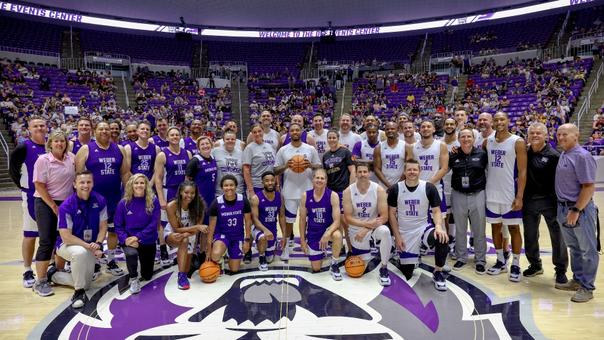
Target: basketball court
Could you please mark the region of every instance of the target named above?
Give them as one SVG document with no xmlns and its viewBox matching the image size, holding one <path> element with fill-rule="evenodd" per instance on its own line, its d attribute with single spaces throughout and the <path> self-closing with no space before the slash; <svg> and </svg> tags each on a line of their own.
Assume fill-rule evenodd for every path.
<svg viewBox="0 0 604 340">
<path fill-rule="evenodd" d="M 448 292 L 435 291 L 432 281 L 433 258 L 428 255 L 408 283 L 394 264 L 388 264 L 393 285 L 384 289 L 378 284 L 377 259 L 370 263 L 364 277 L 356 279 L 344 275 L 344 281 L 334 282 L 326 268 L 320 274 L 311 274 L 308 262 L 297 245 L 289 263 L 282 263 L 277 256 L 267 272 L 257 271 L 257 257 L 238 274 L 221 276 L 215 283 L 203 284 L 195 272 L 188 291 L 177 290 L 176 266 L 163 270 L 157 266 L 152 281 L 145 282 L 140 295 L 130 295 L 126 277 L 116 278 L 105 272 L 96 280 L 88 296 L 90 301 L 80 312 L 73 311 L 69 302 L 74 289 L 56 286 L 54 296 L 42 298 L 21 286 L 22 263 L 20 251 L 21 235 L 21 206 L 14 193 L 5 193 L 0 204 L 0 226 L 5 236 L 0 241 L 0 293 L 3 302 L 0 306 L 0 330 L 3 338 L 121 339 L 398 339 L 448 338 L 453 339 L 596 339 L 604 335 L 604 294 L 597 290 L 592 301 L 580 304 L 570 302 L 571 293 L 554 289 L 554 273 L 547 229 L 542 221 L 540 239 L 544 274 L 533 278 L 524 278 L 517 284 L 511 283 L 505 274 L 495 277 L 475 274 L 471 265 L 448 276 Z M 598 183 L 595 202 L 604 207 L 604 183 Z M 597 288 L 604 286 L 604 278 L 601 269 L 596 281 Z M 494 248 L 489 244 L 489 265 L 495 261 Z M 522 256 L 521 264 L 524 270 L 528 265 Z"/>
</svg>

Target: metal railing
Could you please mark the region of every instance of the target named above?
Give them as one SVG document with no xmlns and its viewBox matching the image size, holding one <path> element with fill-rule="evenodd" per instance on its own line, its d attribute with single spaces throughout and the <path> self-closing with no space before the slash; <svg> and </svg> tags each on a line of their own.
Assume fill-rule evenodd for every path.
<svg viewBox="0 0 604 340">
<path fill-rule="evenodd" d="M 85 67 L 85 63 L 83 58 L 61 58 L 61 60 L 60 67 L 64 69 L 71 70 L 83 69 Z"/>
<path fill-rule="evenodd" d="M 566 46 L 566 55 L 570 55 L 571 49 L 575 45 L 586 45 L 581 43 L 582 40 L 587 39 L 592 39 L 604 38 L 604 30 L 601 30 L 593 32 L 576 34 L 575 34 L 569 37 L 569 39 Z M 590 45 L 594 42 L 590 42 L 592 43 L 587 45 Z"/>
<path fill-rule="evenodd" d="M 585 99 L 583 103 L 577 112 L 576 119 L 576 125 L 580 130 L 580 122 L 584 115 L 588 115 L 589 111 L 591 108 L 591 98 L 594 93 L 598 90 L 599 85 L 601 76 L 604 71 L 604 63 L 601 63 L 600 66 L 596 72 L 595 79 L 587 93 Z"/>
<path fill-rule="evenodd" d="M 129 107 L 130 105 L 128 95 L 127 86 L 125 78 L 123 74 L 122 73 L 121 78 L 122 82 L 125 96 L 126 106 Z"/>
<path fill-rule="evenodd" d="M 567 11 L 567 13 L 565 17 L 565 19 L 559 32 L 558 33 L 556 43 L 556 47 L 559 47 L 560 45 L 560 41 L 566 30 L 566 26 L 567 26 L 570 15 L 570 11 Z"/>
<path fill-rule="evenodd" d="M 343 87 L 342 96 L 340 112 L 340 118 L 343 114 L 344 106 L 345 102 L 346 88 L 346 83 L 347 81 L 346 76 L 343 80 L 343 84 L 342 89 Z"/>
<path fill-rule="evenodd" d="M 6 164 L 7 171 L 9 168 L 9 164 L 10 152 L 8 144 L 3 134 L 1 132 L 0 134 L 0 144 L 4 153 L 5 153 L 7 161 L 7 166 Z"/>
<path fill-rule="evenodd" d="M 60 54 L 58 53 L 45 51 L 30 49 L 17 48 L 8 46 L 0 46 L 0 51 L 14 52 L 17 53 L 29 54 L 54 57 L 60 58 Z"/>
<path fill-rule="evenodd" d="M 426 33 L 423 41 L 420 57 L 420 59 L 423 59 L 424 54 L 428 39 L 428 33 Z"/>
</svg>

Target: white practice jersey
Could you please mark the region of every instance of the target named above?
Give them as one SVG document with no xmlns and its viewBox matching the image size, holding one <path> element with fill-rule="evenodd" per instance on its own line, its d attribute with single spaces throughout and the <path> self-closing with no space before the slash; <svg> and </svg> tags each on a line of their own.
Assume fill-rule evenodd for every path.
<svg viewBox="0 0 604 340">
<path fill-rule="evenodd" d="M 404 234 L 411 232 L 423 231 L 428 226 L 429 222 L 428 218 L 429 216 L 430 206 L 426 188 L 426 181 L 420 180 L 418 185 L 413 192 L 409 191 L 406 186 L 404 181 L 398 182 L 397 213 L 397 218 L 399 226 L 399 231 Z"/>
<path fill-rule="evenodd" d="M 487 202 L 505 204 L 512 204 L 516 194 L 517 176 L 517 172 L 515 144 L 521 137 L 514 135 L 510 135 L 507 139 L 500 143 L 497 142 L 494 136 L 487 138 L 487 144 L 488 166 L 486 189 L 486 198 Z"/>
<path fill-rule="evenodd" d="M 328 130 L 324 129 L 323 128 L 322 134 L 318 134 L 314 129 L 308 132 L 309 135 L 312 136 L 315 141 L 317 152 L 320 160 L 321 159 L 322 159 L 325 152 L 328 150 L 327 137 Z"/>
<path fill-rule="evenodd" d="M 297 173 L 288 168 L 287 168 L 283 174 L 284 180 L 281 193 L 285 199 L 299 200 L 302 194 L 308 190 L 312 189 L 312 171 L 309 167 L 303 173 Z M 306 143 L 302 143 L 299 147 L 294 147 L 291 143 L 282 147 L 277 153 L 275 167 L 286 165 L 290 159 L 296 155 L 303 155 L 305 159 L 309 160 L 312 165 L 320 165 L 321 163 L 316 149 Z"/>
<path fill-rule="evenodd" d="M 491 131 L 493 132 L 486 138 L 483 137 L 482 133 L 480 133 L 474 134 L 475 141 L 474 146 L 481 148 L 483 148 L 482 147 L 484 140 L 495 136 L 495 131 Z M 475 131 L 477 130 L 472 130 Z"/>
<path fill-rule="evenodd" d="M 358 219 L 364 221 L 368 221 L 374 219 L 378 216 L 378 184 L 372 181 L 370 181 L 369 187 L 366 193 L 362 194 L 357 187 L 356 183 L 351 184 L 349 188 L 350 188 L 351 201 L 353 209 L 353 216 Z M 364 229 L 351 224 L 350 227 L 355 228 Z"/>
<path fill-rule="evenodd" d="M 426 148 L 423 146 L 421 142 L 415 143 L 412 148 L 413 152 L 413 158 L 419 161 L 420 168 L 419 179 L 427 181 L 437 173 L 440 168 L 440 154 L 441 142 L 435 139 L 430 146 Z M 442 193 L 442 183 L 436 183 L 435 185 L 437 188 L 442 199 L 443 196 Z"/>
<path fill-rule="evenodd" d="M 405 141 L 398 140 L 396 145 L 394 147 L 390 147 L 386 141 L 380 143 L 380 152 L 382 164 L 381 170 L 384 175 L 390 184 L 393 185 L 397 183 L 400 179 L 404 171 L 405 151 Z"/>
<path fill-rule="evenodd" d="M 384 131 L 382 130 L 378 130 L 378 140 L 381 141 L 385 141 L 386 139 L 386 135 Z M 367 134 L 368 133 L 364 132 L 360 134 L 360 136 L 363 141 L 367 140 Z"/>
<path fill-rule="evenodd" d="M 341 144 L 345 146 L 348 150 L 352 152 L 354 146 L 357 142 L 361 141 L 361 137 L 357 134 L 353 132 L 349 132 L 346 134 L 340 132 L 339 140 Z"/>
</svg>

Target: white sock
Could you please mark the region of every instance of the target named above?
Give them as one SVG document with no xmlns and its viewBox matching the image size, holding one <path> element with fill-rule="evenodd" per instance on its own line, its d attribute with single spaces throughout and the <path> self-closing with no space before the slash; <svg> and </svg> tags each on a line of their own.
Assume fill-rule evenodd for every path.
<svg viewBox="0 0 604 340">
<path fill-rule="evenodd" d="M 24 265 L 24 272 L 31 271 L 33 271 L 31 265 L 27 266 Z"/>
<path fill-rule="evenodd" d="M 114 260 L 115 250 L 113 249 L 108 249 L 106 254 L 109 262 Z"/>
<path fill-rule="evenodd" d="M 505 259 L 503 253 L 503 249 L 496 249 L 497 256 L 497 260 L 503 263 L 505 263 Z"/>
<path fill-rule="evenodd" d="M 513 254 L 513 258 L 512 265 L 519 266 L 519 261 L 520 255 L 518 254 Z"/>
<path fill-rule="evenodd" d="M 338 259 L 333 257 L 331 259 L 331 263 L 332 265 L 337 263 L 338 261 Z"/>
</svg>

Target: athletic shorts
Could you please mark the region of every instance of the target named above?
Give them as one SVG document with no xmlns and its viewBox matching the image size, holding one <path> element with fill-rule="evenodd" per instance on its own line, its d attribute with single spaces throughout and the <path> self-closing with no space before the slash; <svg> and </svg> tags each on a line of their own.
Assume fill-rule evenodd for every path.
<svg viewBox="0 0 604 340">
<path fill-rule="evenodd" d="M 23 237 L 38 237 L 38 229 L 37 224 L 35 220 L 34 203 L 34 199 L 33 192 L 30 193 L 22 191 L 21 193 L 22 199 L 22 206 L 23 218 L 22 216 L 23 224 Z"/>
<path fill-rule="evenodd" d="M 511 210 L 511 204 L 507 204 L 488 202 L 487 200 L 486 205 L 486 222 L 491 224 L 498 223 L 502 223 L 506 225 L 522 225 L 522 210 L 514 211 Z"/>
<path fill-rule="evenodd" d="M 164 187 L 163 190 L 165 200 L 166 198 L 166 203 L 168 203 L 175 197 L 177 193 L 178 187 Z M 168 222 L 168 219 L 166 210 L 162 209 L 161 210 L 161 215 L 160 219 L 162 226 L 164 226 L 165 227 Z"/>
<path fill-rule="evenodd" d="M 320 239 L 315 239 L 317 240 L 307 240 L 308 248 L 308 257 L 310 261 L 320 261 L 326 257 L 326 251 L 321 250 L 320 247 Z"/>
<path fill-rule="evenodd" d="M 243 258 L 243 251 L 242 253 L 243 245 L 243 239 L 228 238 L 230 236 L 223 234 L 214 234 L 213 242 L 220 241 L 225 244 L 227 249 L 227 253 L 230 259 L 234 259 L 235 260 Z"/>
<path fill-rule="evenodd" d="M 400 260 L 400 264 L 415 264 L 419 263 L 420 249 L 422 245 L 430 250 L 431 248 L 428 242 L 429 235 L 434 232 L 435 229 L 433 225 L 430 224 L 423 229 L 422 228 L 414 230 L 399 230 L 402 237 L 405 243 L 405 251 L 399 252 Z"/>
<path fill-rule="evenodd" d="M 357 241 L 355 238 L 358 233 L 362 231 L 363 228 L 349 226 L 348 231 L 348 235 L 351 242 L 351 251 L 353 255 L 359 256 L 365 261 L 369 260 L 373 257 L 370 252 L 371 250 L 371 241 L 373 238 L 373 234 L 375 229 L 368 232 L 362 241 Z"/>
<path fill-rule="evenodd" d="M 286 223 L 295 223 L 300 203 L 300 199 L 285 199 L 284 206 L 285 204 L 285 211 Z"/>
<path fill-rule="evenodd" d="M 276 231 L 272 231 L 274 236 L 273 240 L 267 240 L 267 247 L 265 253 L 266 256 L 271 256 L 274 254 L 275 248 L 276 243 L 277 233 Z M 252 231 L 252 236 L 256 243 L 256 248 L 261 237 L 264 237 L 264 233 L 260 230 L 255 228 Z"/>
</svg>

